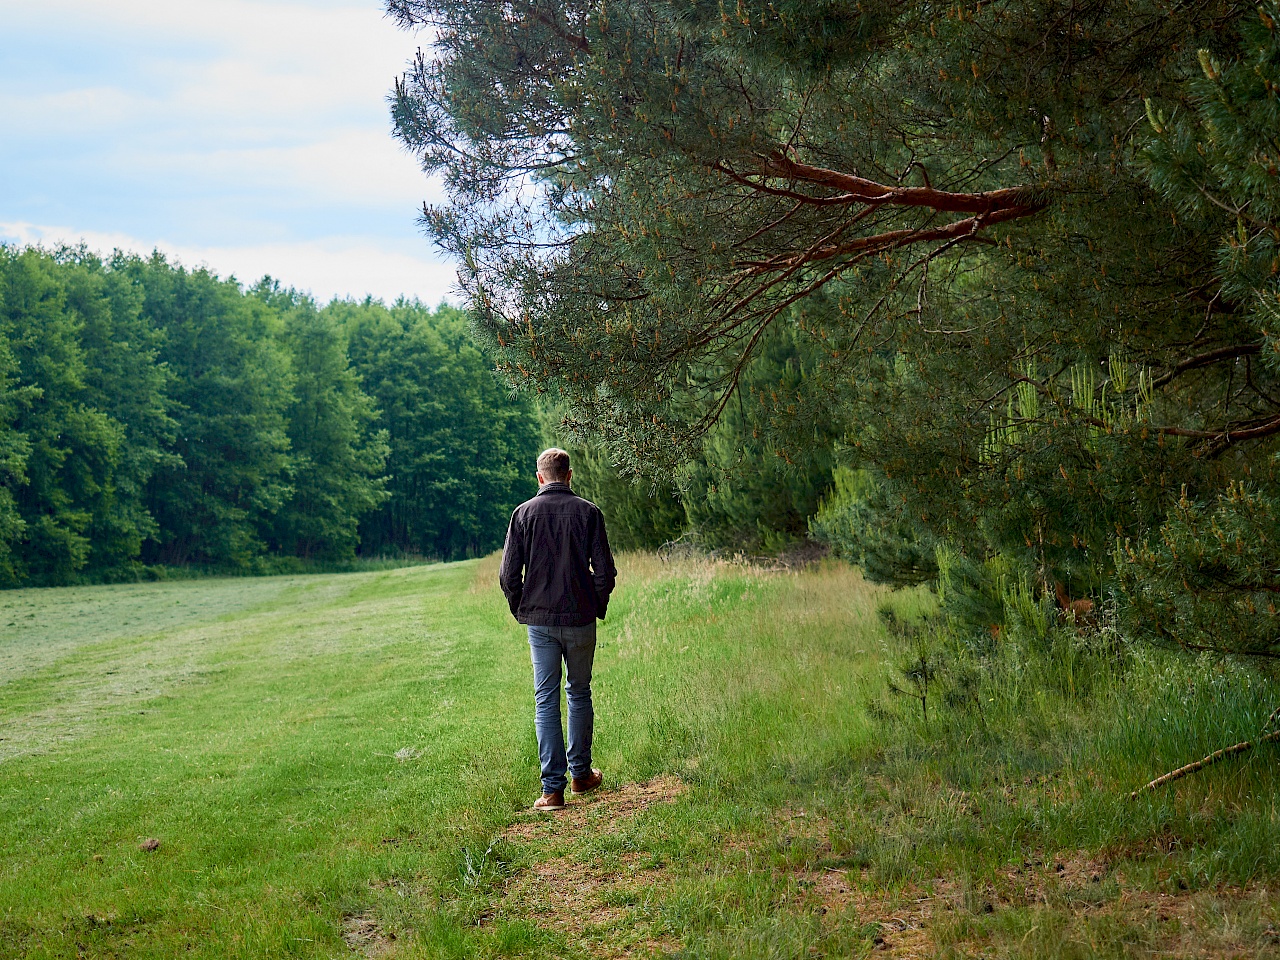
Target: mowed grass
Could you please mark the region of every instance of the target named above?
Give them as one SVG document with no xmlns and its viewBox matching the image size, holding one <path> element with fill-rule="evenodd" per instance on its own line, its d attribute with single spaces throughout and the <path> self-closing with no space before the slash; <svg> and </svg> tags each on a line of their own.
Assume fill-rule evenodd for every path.
<svg viewBox="0 0 1280 960">
<path fill-rule="evenodd" d="M 527 644 L 496 588 L 496 559 L 367 573 L 0 593 L 0 957 L 427 957 L 664 955 L 695 957 L 1279 955 L 1277 753 L 1260 751 L 1133 804 L 1124 794 L 1156 772 L 1257 731 L 1280 686 L 1251 669 L 1152 655 L 1064 691 L 1049 659 L 1007 669 L 964 703 L 935 699 L 927 725 L 914 702 L 887 692 L 904 653 L 884 629 L 876 607 L 887 602 L 906 620 L 932 608 L 925 591 L 888 595 L 837 564 L 793 574 L 629 555 L 598 646 L 596 756 L 610 789 L 554 818 L 526 812 L 538 789 Z"/>
</svg>

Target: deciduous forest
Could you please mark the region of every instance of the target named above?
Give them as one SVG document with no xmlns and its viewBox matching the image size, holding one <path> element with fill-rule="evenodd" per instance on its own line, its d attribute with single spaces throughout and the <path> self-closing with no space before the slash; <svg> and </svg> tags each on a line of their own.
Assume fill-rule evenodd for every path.
<svg viewBox="0 0 1280 960">
<path fill-rule="evenodd" d="M 538 425 L 531 406 L 496 381 L 460 310 L 402 303 L 335 301 L 325 306 L 265 279 L 250 289 L 202 270 L 187 270 L 158 256 L 117 255 L 104 259 L 84 250 L 0 249 L 0 553 L 0 583 L 11 586 L 155 578 L 193 569 L 217 572 L 283 572 L 367 557 L 454 559 L 482 554 L 500 545 L 507 514 L 534 487 L 525 465 L 537 454 Z"/>
</svg>

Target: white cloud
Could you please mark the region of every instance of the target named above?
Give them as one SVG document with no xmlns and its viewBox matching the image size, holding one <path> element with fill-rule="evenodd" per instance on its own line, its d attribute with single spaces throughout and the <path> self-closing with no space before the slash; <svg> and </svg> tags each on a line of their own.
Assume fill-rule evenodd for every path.
<svg viewBox="0 0 1280 960">
<path fill-rule="evenodd" d="M 221 181 L 240 189 L 259 188 L 318 198 L 325 203 L 366 203 L 401 206 L 407 221 L 412 218 L 423 200 L 435 203 L 444 197 L 439 183 L 424 176 L 416 160 L 405 152 L 386 133 L 354 128 L 327 139 L 300 144 L 221 149 L 212 151 L 178 151 L 147 158 L 139 169 L 206 181 Z"/>
<path fill-rule="evenodd" d="M 135 117 L 140 111 L 139 97 L 115 86 L 85 86 L 72 89 L 18 94 L 0 91 L 0 114 L 6 118 L 6 123 L 19 129 L 37 128 L 42 136 L 47 137 L 113 129 Z"/>
<path fill-rule="evenodd" d="M 160 250 L 250 282 L 265 273 L 324 298 L 335 295 L 417 296 L 435 302 L 453 285 L 453 271 L 414 227 L 422 201 L 439 202 L 442 191 L 392 139 L 386 99 L 394 78 L 428 37 L 406 34 L 383 16 L 381 0 L 286 2 L 280 0 L 0 0 L 0 116 L 5 116 L 5 142 L 0 143 L 0 222 L 9 242 L 79 242 L 101 249 Z"/>
</svg>

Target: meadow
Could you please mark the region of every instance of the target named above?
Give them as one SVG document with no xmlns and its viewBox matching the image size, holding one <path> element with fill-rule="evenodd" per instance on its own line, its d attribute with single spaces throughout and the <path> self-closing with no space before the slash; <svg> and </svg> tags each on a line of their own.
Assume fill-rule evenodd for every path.
<svg viewBox="0 0 1280 960">
<path fill-rule="evenodd" d="M 1253 667 L 1147 650 L 1054 649 L 1005 655 L 975 678 L 935 675 L 923 706 L 909 672 L 919 638 L 906 628 L 935 609 L 927 590 L 889 593 L 835 562 L 795 572 L 629 554 L 598 645 L 596 759 L 607 786 L 555 816 L 527 811 L 538 790 L 527 646 L 496 588 L 496 559 L 355 573 L 10 591 L 0 595 L 0 957 L 754 957 L 971 956 L 1012 957 L 1280 956 L 1280 771 L 1271 745 L 1130 802 L 1128 792 L 1160 772 L 1257 732 L 1280 697 L 1280 682 Z"/>
</svg>

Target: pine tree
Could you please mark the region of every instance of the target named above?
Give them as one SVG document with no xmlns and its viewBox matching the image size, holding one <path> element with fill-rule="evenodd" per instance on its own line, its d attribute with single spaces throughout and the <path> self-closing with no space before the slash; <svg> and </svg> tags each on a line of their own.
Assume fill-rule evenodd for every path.
<svg viewBox="0 0 1280 960">
<path fill-rule="evenodd" d="M 1187 484 L 1157 532 L 1125 539 L 1116 549 L 1121 583 L 1128 600 L 1125 619 L 1131 632 L 1195 648 L 1280 657 L 1280 478 L 1276 471 L 1276 435 L 1280 433 L 1280 405 L 1276 390 L 1280 362 L 1280 95 L 1280 4 L 1271 0 L 1242 21 L 1240 54 L 1220 60 L 1208 48 L 1197 51 L 1199 74 L 1188 82 L 1189 104 L 1147 101 L 1152 137 L 1145 152 L 1151 181 L 1185 218 L 1225 218 L 1218 255 L 1222 282 L 1216 293 L 1230 317 L 1229 342 L 1183 362 L 1171 375 L 1196 381 L 1231 419 L 1186 432 L 1209 459 L 1221 462 L 1216 483 Z M 1202 370 L 1225 366 L 1230 374 L 1224 383 L 1206 379 Z"/>
<path fill-rule="evenodd" d="M 847 466 L 869 470 L 908 541 L 949 543 L 980 565 L 994 556 L 1040 593 L 1094 591 L 1114 573 L 1117 537 L 1153 545 L 1183 496 L 1207 509 L 1241 480 L 1272 490 L 1280 425 L 1280 384 L 1266 335 L 1273 265 L 1274 7 L 1215 1 L 1173 7 L 1154 1 L 1019 0 L 1013 3 L 781 2 L 596 2 L 392 0 L 401 22 L 435 26 L 440 43 L 396 85 L 398 134 L 450 186 L 450 202 L 423 215 L 436 240 L 459 255 L 478 322 L 511 379 L 568 405 L 570 426 L 611 443 L 616 457 L 638 469 L 698 455 L 702 439 L 735 403 L 747 371 L 775 326 L 806 342 L 821 359 L 799 393 L 776 403 L 768 444 L 799 454 L 815 437 L 794 425 L 820 423 L 842 438 Z M 1253 649 L 1221 636 L 1207 646 Z"/>
</svg>

